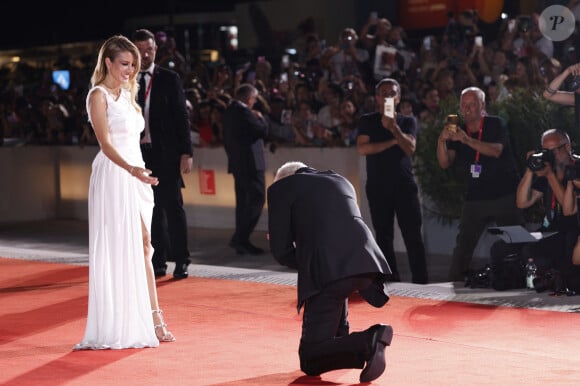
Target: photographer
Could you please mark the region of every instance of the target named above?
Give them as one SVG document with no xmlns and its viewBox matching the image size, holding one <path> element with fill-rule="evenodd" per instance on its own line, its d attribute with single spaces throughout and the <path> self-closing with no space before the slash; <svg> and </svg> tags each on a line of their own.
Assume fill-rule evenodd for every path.
<svg viewBox="0 0 580 386">
<path fill-rule="evenodd" d="M 462 90 L 459 109 L 464 122 L 464 126 L 448 124 L 442 129 L 437 146 L 437 156 L 440 167 L 446 169 L 456 164 L 465 176 L 465 195 L 455 247 L 453 253 L 449 276 L 450 281 L 463 281 L 469 273 L 473 253 L 481 235 L 488 224 L 493 221 L 499 226 L 512 225 L 524 225 L 523 214 L 515 205 L 515 193 L 519 178 L 507 129 L 499 117 L 484 114 L 485 102 L 485 93 L 477 87 L 469 87 Z"/>
<path fill-rule="evenodd" d="M 407 252 L 412 282 L 416 284 L 428 284 L 428 277 L 424 243 L 421 231 L 422 218 L 417 185 L 415 181 L 412 165 L 412 157 L 416 148 L 417 123 L 415 118 L 394 113 L 401 99 L 401 87 L 397 80 L 386 77 L 375 85 L 375 100 L 378 107 L 378 112 L 364 114 L 359 120 L 356 146 L 359 154 L 365 157 L 367 178 L 365 188 L 373 226 L 377 242 L 388 262 L 391 269 L 390 281 L 401 281 L 394 246 L 394 221 L 396 216 Z M 392 98 L 391 115 L 384 112 L 389 98 Z"/>
<path fill-rule="evenodd" d="M 577 159 L 572 153 L 569 136 L 563 131 L 556 129 L 550 129 L 543 133 L 541 138 L 542 150 L 537 152 L 530 152 L 528 156 L 527 169 L 518 186 L 516 203 L 519 208 L 529 208 L 541 200 L 545 213 L 539 232 L 554 231 L 559 233 L 525 246 L 522 252 L 525 258 L 532 257 L 540 270 L 545 272 L 550 269 L 554 269 L 561 273 L 564 279 L 570 276 L 572 272 L 571 255 L 578 236 L 579 226 L 577 215 L 573 213 L 573 205 L 568 204 L 564 212 L 566 174 L 570 175 L 570 166 L 574 167 Z"/>
</svg>

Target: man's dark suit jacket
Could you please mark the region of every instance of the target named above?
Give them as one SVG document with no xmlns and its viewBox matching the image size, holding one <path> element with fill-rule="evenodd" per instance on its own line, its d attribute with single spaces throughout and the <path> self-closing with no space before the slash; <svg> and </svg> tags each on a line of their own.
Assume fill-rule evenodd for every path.
<svg viewBox="0 0 580 386">
<path fill-rule="evenodd" d="M 193 156 L 193 150 L 188 116 L 182 82 L 176 72 L 155 65 L 150 95 L 149 112 L 149 128 L 153 147 L 152 151 L 153 157 L 147 166 L 152 170 L 153 174 L 161 179 L 165 176 L 170 177 L 181 176 L 180 165 L 180 159 L 183 154 Z"/>
<path fill-rule="evenodd" d="M 270 186 L 267 193 L 270 248 L 275 259 L 281 264 L 298 270 L 298 308 L 308 298 L 317 293 L 329 283 L 337 280 L 356 275 L 368 273 L 390 274 L 391 270 L 382 252 L 376 243 L 371 231 L 363 221 L 357 202 L 355 189 L 347 179 L 332 171 L 321 172 L 311 168 L 301 168 L 295 174 L 281 179 Z"/>
<path fill-rule="evenodd" d="M 249 108 L 238 101 L 235 100 L 230 103 L 223 116 L 223 124 L 224 128 L 223 137 L 224 147 L 228 157 L 228 172 L 240 175 L 251 175 L 259 171 L 265 171 L 264 144 L 264 139 L 267 135 L 268 127 L 266 120 L 257 118 Z"/>
</svg>

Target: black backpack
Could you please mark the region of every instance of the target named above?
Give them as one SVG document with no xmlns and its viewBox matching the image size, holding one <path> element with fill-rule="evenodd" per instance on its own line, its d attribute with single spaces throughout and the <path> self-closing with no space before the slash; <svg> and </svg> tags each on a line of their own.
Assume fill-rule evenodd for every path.
<svg viewBox="0 0 580 386">
<path fill-rule="evenodd" d="M 492 288 L 500 291 L 505 290 L 526 288 L 526 278 L 525 265 L 523 260 L 519 254 L 512 254 L 492 262 L 490 278 L 490 283 Z"/>
</svg>

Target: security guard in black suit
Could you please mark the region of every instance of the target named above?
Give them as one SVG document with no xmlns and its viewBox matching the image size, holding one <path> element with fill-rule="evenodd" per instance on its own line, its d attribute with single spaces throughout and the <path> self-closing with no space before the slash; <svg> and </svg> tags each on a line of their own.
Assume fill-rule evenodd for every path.
<svg viewBox="0 0 580 386">
<path fill-rule="evenodd" d="M 141 53 L 141 72 L 139 76 L 140 86 L 138 100 L 143 109 L 146 124 L 141 141 L 141 150 L 146 166 L 159 180 L 159 184 L 153 187 L 155 204 L 153 214 L 151 235 L 154 252 L 152 259 L 156 278 L 166 275 L 167 260 L 175 261 L 176 266 L 172 276 L 176 279 L 188 278 L 188 266 L 190 262 L 188 244 L 188 230 L 181 189 L 185 187 L 181 173 L 191 173 L 192 167 L 193 148 L 191 138 L 190 127 L 182 81 L 177 73 L 154 64 L 156 48 L 155 36 L 150 30 L 140 29 L 133 33 L 132 39 Z"/>
<path fill-rule="evenodd" d="M 252 109 L 259 94 L 257 90 L 252 84 L 242 84 L 235 91 L 234 98 L 229 105 L 223 115 L 223 141 L 228 160 L 228 172 L 233 174 L 235 186 L 236 201 L 235 216 L 235 232 L 230 242 L 230 246 L 236 250 L 238 254 L 260 254 L 264 252 L 261 248 L 254 246 L 250 241 L 250 236 L 259 221 L 265 201 L 265 171 L 264 140 L 268 133 L 268 123 L 259 111 Z"/>
</svg>

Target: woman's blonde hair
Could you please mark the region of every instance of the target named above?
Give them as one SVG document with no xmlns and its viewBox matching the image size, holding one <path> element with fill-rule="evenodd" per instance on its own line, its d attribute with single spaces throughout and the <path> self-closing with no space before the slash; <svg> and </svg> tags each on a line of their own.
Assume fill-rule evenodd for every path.
<svg viewBox="0 0 580 386">
<path fill-rule="evenodd" d="M 91 78 L 91 86 L 93 87 L 103 83 L 108 73 L 108 69 L 105 60 L 107 57 L 112 62 L 116 59 L 119 54 L 124 52 L 128 52 L 132 54 L 134 61 L 134 70 L 130 77 L 127 85 L 121 85 L 121 87 L 129 90 L 131 95 L 131 104 L 141 113 L 141 109 L 136 101 L 137 87 L 138 89 L 136 78 L 140 69 L 141 59 L 139 51 L 135 44 L 126 37 L 122 35 L 114 35 L 106 40 L 100 48 L 96 65 Z"/>
</svg>

